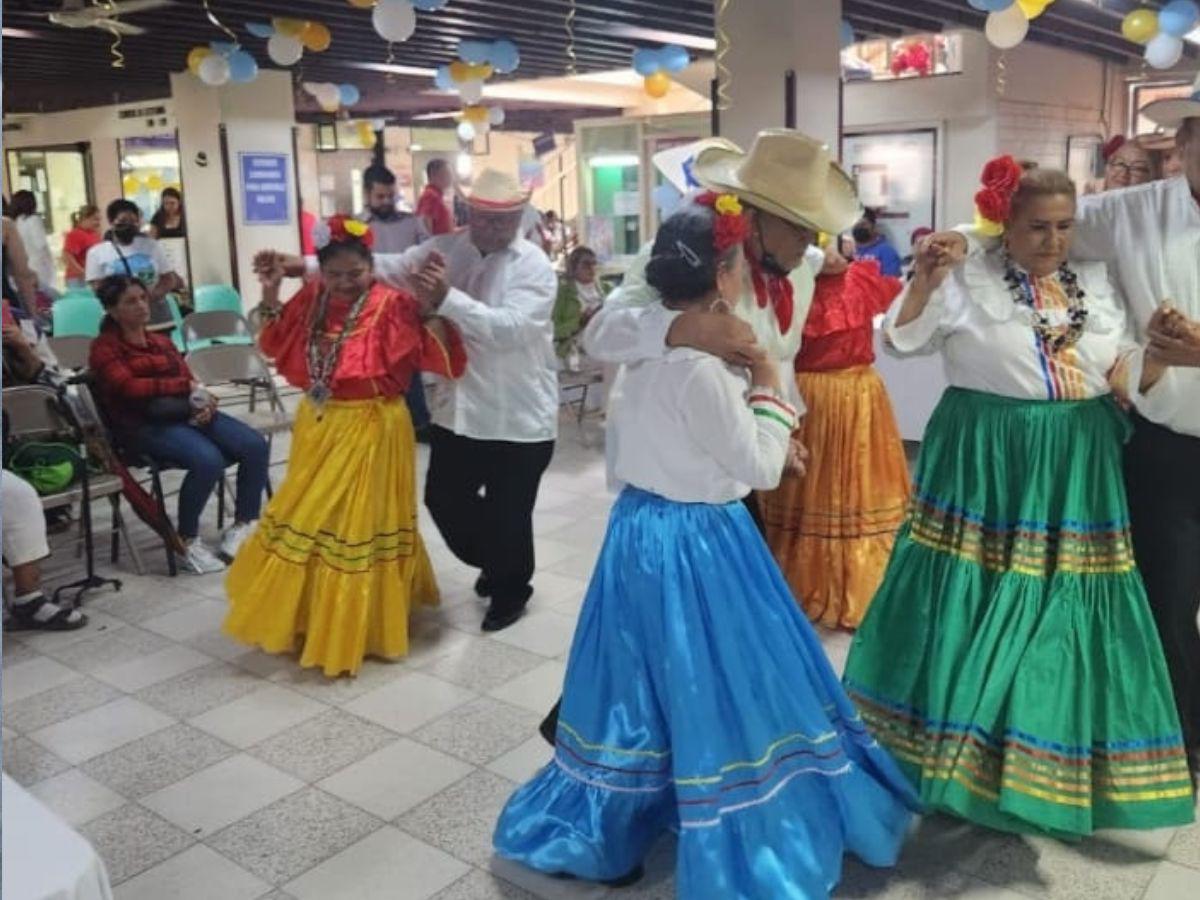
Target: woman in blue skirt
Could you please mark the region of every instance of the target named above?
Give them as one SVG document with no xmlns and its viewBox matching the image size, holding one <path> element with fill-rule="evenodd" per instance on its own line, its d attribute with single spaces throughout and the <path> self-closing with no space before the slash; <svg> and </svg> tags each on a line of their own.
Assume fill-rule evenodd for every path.
<svg viewBox="0 0 1200 900">
<path fill-rule="evenodd" d="M 627 486 L 615 505 L 572 646 L 553 761 L 509 800 L 494 832 L 497 854 L 546 873 L 616 884 L 636 880 L 650 846 L 668 829 L 679 833 L 677 896 L 691 900 L 826 898 L 838 882 L 847 850 L 874 867 L 894 865 L 917 798 L 899 771 L 865 730 L 740 498 L 778 485 L 790 452 L 797 411 L 781 399 L 779 369 L 764 357 L 747 375 L 702 352 L 683 347 L 629 368 L 623 397 L 609 418 L 618 435 L 616 473 Z M 741 293 L 747 224 L 735 197 L 709 194 L 668 219 L 657 236 L 646 278 L 664 299 L 663 315 L 718 308 Z"/>
</svg>

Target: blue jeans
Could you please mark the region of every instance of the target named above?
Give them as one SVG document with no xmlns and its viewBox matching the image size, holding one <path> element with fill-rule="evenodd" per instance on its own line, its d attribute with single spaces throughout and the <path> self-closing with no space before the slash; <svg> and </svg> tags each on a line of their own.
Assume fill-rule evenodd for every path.
<svg viewBox="0 0 1200 900">
<path fill-rule="evenodd" d="M 185 540 L 198 536 L 200 516 L 208 499 L 229 465 L 238 464 L 235 518 L 237 522 L 249 522 L 259 518 L 262 498 L 268 479 L 269 449 L 266 440 L 256 431 L 237 419 L 219 412 L 207 426 L 197 427 L 185 423 L 145 424 L 136 431 L 138 448 L 161 464 L 185 469 L 187 473 L 179 494 L 178 532 Z"/>
<path fill-rule="evenodd" d="M 431 418 L 426 402 L 424 388 L 420 373 L 414 374 L 406 395 L 406 400 L 415 429 L 421 429 L 430 424 Z"/>
</svg>

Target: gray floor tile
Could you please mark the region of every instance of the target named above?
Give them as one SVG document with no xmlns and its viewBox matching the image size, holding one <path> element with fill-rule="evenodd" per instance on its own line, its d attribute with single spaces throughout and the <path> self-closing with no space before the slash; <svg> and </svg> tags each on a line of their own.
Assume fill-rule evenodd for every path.
<svg viewBox="0 0 1200 900">
<path fill-rule="evenodd" d="M 248 672 L 225 663 L 218 662 L 164 681 L 138 692 L 135 696 L 152 706 L 178 718 L 191 718 L 246 695 L 262 687 L 263 683 Z"/>
<path fill-rule="evenodd" d="M 19 736 L 4 741 L 1 751 L 4 771 L 19 784 L 28 787 L 66 771 L 71 768 L 70 764 L 29 739 Z"/>
<path fill-rule="evenodd" d="M 60 722 L 110 702 L 122 696 L 120 691 L 101 682 L 85 676 L 79 676 L 71 681 L 15 703 L 4 709 L 4 726 L 25 734 Z"/>
<path fill-rule="evenodd" d="M 313 788 L 308 788 L 284 798 L 218 833 L 207 841 L 209 845 L 253 873 L 274 885 L 282 885 L 346 848 L 382 826 L 381 821 L 352 805 Z"/>
<path fill-rule="evenodd" d="M 357 762 L 396 740 L 398 734 L 341 710 L 333 709 L 257 744 L 248 751 L 254 756 L 309 783 L 316 782 Z"/>
<path fill-rule="evenodd" d="M 517 785 L 491 773 L 477 771 L 413 810 L 399 817 L 397 824 L 401 829 L 416 837 L 476 866 L 486 867 L 492 856 L 492 835 L 498 813 Z"/>
<path fill-rule="evenodd" d="M 468 875 L 436 894 L 431 900 L 536 900 L 535 896 L 480 869 L 473 869 Z"/>
<path fill-rule="evenodd" d="M 119 809 L 94 820 L 81 828 L 80 832 L 91 844 L 104 861 L 112 884 L 117 885 L 171 857 L 195 843 L 195 839 L 155 814 L 136 804 L 128 804 Z"/>
<path fill-rule="evenodd" d="M 1200 824 L 1194 824 L 1188 827 L 1179 829 L 1168 849 L 1168 858 L 1174 862 L 1200 870 Z"/>
<path fill-rule="evenodd" d="M 312 698 L 334 705 L 342 705 L 388 684 L 405 675 L 409 671 L 402 662 L 367 659 L 356 677 L 345 676 L 331 679 L 315 668 L 302 668 L 295 662 L 271 677 L 271 681 Z"/>
<path fill-rule="evenodd" d="M 77 769 L 72 769 L 41 782 L 30 789 L 30 793 L 36 797 L 69 826 L 77 827 L 125 805 L 126 799 Z"/>
<path fill-rule="evenodd" d="M 490 698 L 480 698 L 456 709 L 439 719 L 417 730 L 412 736 L 422 743 L 480 766 L 484 765 L 516 747 L 535 734 L 541 717 L 536 714 Z"/>
<path fill-rule="evenodd" d="M 136 624 L 164 614 L 184 608 L 202 600 L 201 596 L 193 594 L 174 585 L 168 589 L 146 579 L 132 588 L 126 585 L 121 592 L 99 596 L 87 604 L 87 612 L 100 611 L 131 624 Z"/>
<path fill-rule="evenodd" d="M 1200 871 L 1168 862 L 1159 866 L 1143 900 L 1181 900 L 1194 897 L 1200 892 Z"/>
<path fill-rule="evenodd" d="M 483 638 L 476 638 L 457 647 L 453 651 L 422 666 L 422 671 L 481 693 L 489 690 L 531 670 L 545 662 L 543 658 L 526 650 Z"/>
<path fill-rule="evenodd" d="M 128 797 L 138 799 L 177 782 L 234 754 L 236 750 L 218 739 L 190 726 L 180 723 L 85 762 L 80 768 L 90 776 Z"/>
<path fill-rule="evenodd" d="M 49 651 L 48 655 L 78 671 L 90 674 L 98 670 L 126 663 L 159 651 L 170 645 L 170 641 L 163 636 L 132 626 L 127 626 L 95 635 L 60 649 Z"/>
<path fill-rule="evenodd" d="M 204 845 L 198 844 L 127 881 L 116 889 L 115 900 L 224 900 L 257 900 L 269 886 L 264 882 Z"/>
<path fill-rule="evenodd" d="M 22 662 L 27 662 L 37 658 L 40 654 L 29 646 L 12 639 L 5 637 L 0 652 L 0 662 L 5 669 Z"/>
</svg>

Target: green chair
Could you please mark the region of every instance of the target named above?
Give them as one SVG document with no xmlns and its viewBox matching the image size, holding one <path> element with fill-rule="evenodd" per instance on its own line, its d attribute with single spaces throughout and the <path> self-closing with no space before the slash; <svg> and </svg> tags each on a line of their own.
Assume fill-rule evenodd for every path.
<svg viewBox="0 0 1200 900">
<path fill-rule="evenodd" d="M 193 293 L 194 312 L 199 313 L 217 311 L 226 311 L 244 314 L 242 299 L 237 291 L 232 286 L 212 284 L 197 286 Z"/>
<path fill-rule="evenodd" d="M 173 295 L 166 295 L 165 300 L 171 313 L 171 317 L 174 323 L 174 328 L 171 334 L 172 340 L 181 353 L 187 353 L 187 347 L 184 332 L 184 321 L 177 298 Z"/>
<path fill-rule="evenodd" d="M 54 302 L 51 309 L 53 334 L 57 337 L 79 335 L 93 338 L 99 335 L 100 325 L 104 312 L 99 299 L 89 290 L 78 290 L 65 293 Z"/>
</svg>

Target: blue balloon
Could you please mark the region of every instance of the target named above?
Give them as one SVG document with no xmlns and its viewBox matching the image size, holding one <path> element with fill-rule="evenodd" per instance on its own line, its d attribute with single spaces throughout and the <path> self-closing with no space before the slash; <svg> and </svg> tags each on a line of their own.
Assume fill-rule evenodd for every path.
<svg viewBox="0 0 1200 900">
<path fill-rule="evenodd" d="M 446 6 L 449 0 L 412 0 L 412 4 L 417 10 L 427 12 L 432 12 L 440 10 Z"/>
<path fill-rule="evenodd" d="M 357 104 L 361 98 L 360 90 L 353 84 L 345 83 L 338 86 L 339 96 L 339 100 L 342 106 L 348 107 Z"/>
<path fill-rule="evenodd" d="M 633 53 L 632 64 L 637 74 L 643 77 L 648 77 L 658 72 L 664 67 L 662 58 L 657 50 L 645 48 L 640 48 Z"/>
<path fill-rule="evenodd" d="M 227 56 L 231 81 L 237 83 L 248 83 L 254 81 L 258 74 L 259 67 L 253 56 L 245 50 L 238 48 Z"/>
<path fill-rule="evenodd" d="M 503 39 L 495 42 L 491 45 L 488 59 L 495 71 L 501 74 L 508 74 L 516 71 L 520 63 L 520 56 L 518 47 L 511 40 Z"/>
<path fill-rule="evenodd" d="M 434 77 L 434 83 L 437 88 L 444 91 L 454 91 L 455 85 L 450 75 L 449 66 L 443 65 L 438 68 Z"/>
<path fill-rule="evenodd" d="M 968 0 L 969 4 L 974 8 L 981 11 L 992 12 L 1002 11 L 1011 7 L 1016 0 Z"/>
<path fill-rule="evenodd" d="M 488 62 L 491 54 L 492 44 L 486 41 L 472 40 L 462 40 L 459 45 L 458 52 L 459 59 L 468 64 L 477 65 Z"/>
<path fill-rule="evenodd" d="M 266 23 L 247 23 L 245 27 L 248 32 L 253 36 L 262 39 L 268 39 L 274 35 L 275 31 L 273 25 Z"/>
<path fill-rule="evenodd" d="M 677 73 L 685 69 L 691 63 L 691 58 L 688 52 L 684 47 L 676 45 L 666 45 L 658 52 L 663 65 L 668 72 Z"/>
<path fill-rule="evenodd" d="M 216 53 L 227 57 L 238 49 L 238 45 L 231 42 L 214 41 L 210 43 L 210 48 Z"/>
<path fill-rule="evenodd" d="M 856 37 L 852 24 L 847 20 L 843 19 L 840 24 L 840 45 L 843 50 L 856 42 Z"/>
<path fill-rule="evenodd" d="M 1200 20 L 1200 8 L 1194 0 L 1173 0 L 1159 11 L 1158 18 L 1160 31 L 1176 37 L 1183 37 L 1192 31 Z"/>
</svg>

